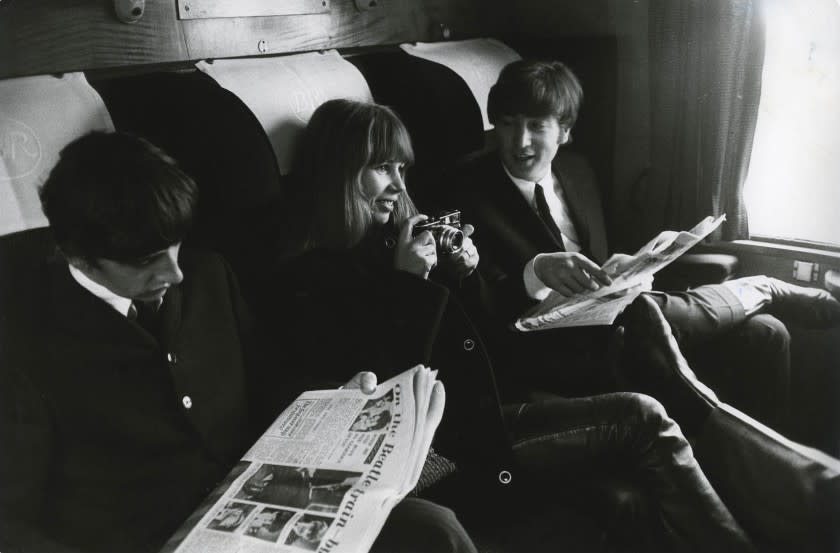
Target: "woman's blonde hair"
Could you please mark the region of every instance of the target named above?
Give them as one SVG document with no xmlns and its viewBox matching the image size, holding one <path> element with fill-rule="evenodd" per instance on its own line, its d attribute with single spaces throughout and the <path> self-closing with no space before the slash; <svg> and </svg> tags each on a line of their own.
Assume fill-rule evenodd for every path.
<svg viewBox="0 0 840 553">
<path fill-rule="evenodd" d="M 301 247 L 305 250 L 317 248 L 346 249 L 354 246 L 367 234 L 373 224 L 372 212 L 374 198 L 365 197 L 361 181 L 362 172 L 367 168 L 386 162 L 395 161 L 411 165 L 415 159 L 408 131 L 392 109 L 381 105 L 344 99 L 326 101 L 315 110 L 304 132 L 296 154 L 293 175 L 297 195 L 296 207 L 306 213 L 300 213 L 303 226 L 307 229 Z M 407 193 L 401 193 L 393 213 L 393 221 L 398 224 L 418 212 Z"/>
</svg>

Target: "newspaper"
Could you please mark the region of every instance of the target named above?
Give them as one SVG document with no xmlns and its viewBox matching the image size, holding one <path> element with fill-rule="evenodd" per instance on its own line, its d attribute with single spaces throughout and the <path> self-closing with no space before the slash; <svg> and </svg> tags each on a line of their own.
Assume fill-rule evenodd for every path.
<svg viewBox="0 0 840 553">
<path fill-rule="evenodd" d="M 524 332 L 578 326 L 608 325 L 642 292 L 650 289 L 654 274 L 675 260 L 706 237 L 725 220 L 725 214 L 717 218 L 706 217 L 689 231 L 664 231 L 645 245 L 631 257 L 614 255 L 601 268 L 612 277 L 612 283 L 597 290 L 570 297 L 552 291 L 547 298 L 526 313 L 513 324 L 516 329 Z"/>
<path fill-rule="evenodd" d="M 280 415 L 217 488 L 166 544 L 162 551 L 183 553 L 316 551 L 321 553 L 366 552 L 374 542 L 391 510 L 417 483 L 435 431 L 441 419 L 445 400 L 443 386 L 436 379 L 436 371 L 417 366 L 379 385 L 373 395 L 350 389 L 311 391 L 302 394 Z"/>
</svg>

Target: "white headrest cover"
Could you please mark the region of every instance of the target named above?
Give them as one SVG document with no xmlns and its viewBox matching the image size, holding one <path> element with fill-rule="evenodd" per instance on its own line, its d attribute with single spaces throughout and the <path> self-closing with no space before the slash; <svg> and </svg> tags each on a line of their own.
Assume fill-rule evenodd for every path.
<svg viewBox="0 0 840 553">
<path fill-rule="evenodd" d="M 340 56 L 336 50 L 320 53 L 308 53 L 290 56 L 224 60 L 197 63 L 196 67 L 213 78 L 224 88 L 232 92 L 242 100 L 255 115 L 266 132 L 274 150 L 281 174 L 288 174 L 294 152 L 294 147 L 299 133 L 305 126 L 314 110 L 322 103 L 330 99 L 345 98 L 372 102 L 372 95 L 365 79 L 355 67 Z"/>
<path fill-rule="evenodd" d="M 481 110 L 485 130 L 492 128 L 487 115 L 487 101 L 490 88 L 494 85 L 503 67 L 509 63 L 521 59 L 518 53 L 496 39 L 482 39 L 436 43 L 402 44 L 401 48 L 408 54 L 444 65 L 455 72 L 466 82 Z"/>
<path fill-rule="evenodd" d="M 100 96 L 88 83 L 83 73 L 69 73 L 59 77 L 47 75 L 0 80 L 0 203 L 0 235 L 48 225 L 40 206 L 38 191 L 58 159 L 61 149 L 70 142 L 93 130 L 114 131 L 111 118 Z"/>
</svg>

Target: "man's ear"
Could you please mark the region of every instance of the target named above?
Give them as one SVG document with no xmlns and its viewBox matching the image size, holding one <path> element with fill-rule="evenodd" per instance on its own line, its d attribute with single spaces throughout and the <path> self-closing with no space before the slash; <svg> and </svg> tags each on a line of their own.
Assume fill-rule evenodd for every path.
<svg viewBox="0 0 840 553">
<path fill-rule="evenodd" d="M 65 256 L 68 263 L 86 274 L 88 274 L 93 271 L 99 268 L 95 260 L 91 260 L 78 256 Z"/>
</svg>

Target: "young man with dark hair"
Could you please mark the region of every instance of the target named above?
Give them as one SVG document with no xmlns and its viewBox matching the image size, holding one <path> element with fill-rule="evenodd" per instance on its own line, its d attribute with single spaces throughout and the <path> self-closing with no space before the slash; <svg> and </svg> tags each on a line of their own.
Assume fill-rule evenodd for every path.
<svg viewBox="0 0 840 553">
<path fill-rule="evenodd" d="M 301 390 L 287 367 L 264 368 L 254 350 L 236 281 L 227 264 L 217 255 L 180 248 L 193 220 L 198 198 L 196 185 L 166 154 L 143 139 L 126 134 L 96 132 L 68 144 L 40 193 L 58 251 L 32 274 L 16 279 L 0 322 L 0 546 L 3 551 L 156 551 L 228 472 L 286 404 Z M 475 548 L 451 511 L 428 502 L 412 500 L 395 508 L 397 530 L 389 523 L 378 550 L 410 551 L 419 535 L 433 550 L 473 552 Z M 374 374 L 361 373 L 349 383 L 371 393 L 375 387 Z"/>
<path fill-rule="evenodd" d="M 742 524 L 758 548 L 832 550 L 840 543 L 840 508 L 824 509 L 823 505 L 840 505 L 840 461 L 793 443 L 724 404 L 696 378 L 676 344 L 690 345 L 726 332 L 733 333 L 756 353 L 787 355 L 787 335 L 783 324 L 761 311 L 774 312 L 817 327 L 840 323 L 840 304 L 824 291 L 805 289 L 764 277 L 753 277 L 676 294 L 646 292 L 634 301 L 614 327 L 593 327 L 517 333 L 509 329 L 511 321 L 554 289 L 568 296 L 609 284 L 611 278 L 600 268 L 607 258 L 608 246 L 599 191 L 591 170 L 582 158 L 559 147 L 569 141 L 582 97 L 581 85 L 563 63 L 522 60 L 507 65 L 489 94 L 488 109 L 498 142 L 498 152 L 490 152 L 464 166 L 454 180 L 465 221 L 475 224 L 476 245 L 482 254 L 479 271 L 490 285 L 481 298 L 486 332 L 494 334 L 497 357 L 506 361 L 497 365 L 501 391 L 528 395 L 547 391 L 571 396 L 598 393 L 600 387 L 646 392 L 658 399 L 688 438 L 703 469 L 738 523 Z M 618 363 L 609 363 L 609 339 L 624 330 L 624 350 Z M 613 415 L 605 406 L 593 405 L 593 415 L 602 419 Z M 771 471 L 774 477 L 756 480 L 751 475 Z"/>
<path fill-rule="evenodd" d="M 500 319 L 497 327 L 505 326 L 553 290 L 568 297 L 609 284 L 612 278 L 601 268 L 610 253 L 599 188 L 585 159 L 561 148 L 571 137 L 583 96 L 583 89 L 572 71 L 561 62 L 520 60 L 506 66 L 488 95 L 488 117 L 495 126 L 498 149 L 468 164 L 457 177 L 459 202 L 465 220 L 474 224 L 482 258 L 480 270 L 495 289 L 494 311 Z M 681 346 L 691 353 L 692 347 L 715 338 L 726 353 L 740 351 L 739 358 L 755 362 L 740 368 L 740 377 L 749 382 L 753 395 L 762 399 L 753 414 L 774 425 L 784 425 L 789 381 L 789 335 L 784 325 L 772 315 L 812 326 L 830 326 L 840 323 L 840 304 L 825 291 L 799 287 L 771 278 L 760 276 L 737 279 L 718 285 L 704 285 L 684 293 L 649 293 L 663 312 Z M 560 355 L 565 365 L 593 365 L 592 349 L 603 349 L 603 331 L 579 329 L 547 332 L 538 337 L 507 334 L 506 339 L 522 346 L 511 350 L 533 352 L 537 366 L 549 372 Z M 761 374 L 750 374 L 748 367 L 760 364 Z M 623 264 L 633 260 L 630 255 L 620 255 Z"/>
</svg>

